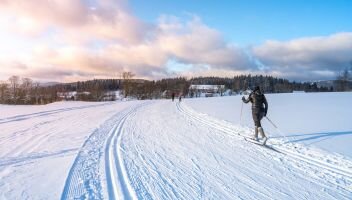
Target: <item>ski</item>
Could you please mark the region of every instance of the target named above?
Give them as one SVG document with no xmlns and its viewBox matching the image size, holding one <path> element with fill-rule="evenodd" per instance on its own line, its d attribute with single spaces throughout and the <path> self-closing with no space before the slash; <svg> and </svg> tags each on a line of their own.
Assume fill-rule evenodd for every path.
<svg viewBox="0 0 352 200">
<path fill-rule="evenodd" d="M 255 140 L 252 138 L 244 137 L 245 140 L 249 142 L 263 146 L 265 146 L 267 145 L 262 142 Z"/>
<path fill-rule="evenodd" d="M 265 148 L 276 152 L 279 153 L 284 154 L 286 154 L 276 149 L 271 146 L 266 145 L 268 144 L 262 144 L 264 143 L 255 140 L 251 138 L 244 137 L 244 140 L 248 142 L 252 143 Z"/>
</svg>

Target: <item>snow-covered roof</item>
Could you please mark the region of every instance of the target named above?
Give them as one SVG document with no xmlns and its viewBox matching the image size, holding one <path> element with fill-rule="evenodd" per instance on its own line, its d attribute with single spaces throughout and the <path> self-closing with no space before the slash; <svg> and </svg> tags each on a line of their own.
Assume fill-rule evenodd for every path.
<svg viewBox="0 0 352 200">
<path fill-rule="evenodd" d="M 69 92 L 57 92 L 57 95 L 62 96 L 74 96 L 78 93 L 75 91 L 71 91 Z"/>
<path fill-rule="evenodd" d="M 211 90 L 221 88 L 225 88 L 225 85 L 192 85 L 191 84 L 190 89 L 194 89 L 207 90 Z"/>
</svg>

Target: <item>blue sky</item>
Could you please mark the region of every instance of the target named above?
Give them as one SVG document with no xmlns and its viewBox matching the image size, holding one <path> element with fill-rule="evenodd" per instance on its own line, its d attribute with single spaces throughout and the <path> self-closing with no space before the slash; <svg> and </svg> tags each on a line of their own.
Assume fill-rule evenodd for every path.
<svg viewBox="0 0 352 200">
<path fill-rule="evenodd" d="M 124 71 L 131 71 L 139 78 L 156 79 L 179 76 L 193 77 L 198 76 L 224 76 L 229 77 L 241 74 L 254 74 L 269 75 L 299 81 L 335 79 L 342 70 L 352 66 L 352 1 L 333 0 L 297 0 L 225 1 L 187 0 L 168 1 L 154 0 L 59 0 L 43 1 L 39 4 L 34 1 L 22 0 L 0 1 L 0 80 L 6 80 L 13 75 L 32 78 L 39 81 L 62 81 L 67 82 L 97 78 L 115 78 Z"/>
<path fill-rule="evenodd" d="M 136 15 L 149 22 L 155 22 L 161 14 L 174 15 L 180 17 L 184 17 L 190 13 L 197 15 L 202 18 L 205 24 L 218 30 L 223 33 L 224 37 L 242 46 L 259 44 L 269 39 L 280 40 L 286 40 L 303 37 L 316 36 L 324 36 L 340 32 L 348 32 L 352 31 L 352 1 L 346 0 L 245 0 L 226 0 L 221 1 L 199 0 L 182 0 L 172 1 L 150 0 L 146 4 L 140 0 L 131 0 L 131 6 Z"/>
</svg>

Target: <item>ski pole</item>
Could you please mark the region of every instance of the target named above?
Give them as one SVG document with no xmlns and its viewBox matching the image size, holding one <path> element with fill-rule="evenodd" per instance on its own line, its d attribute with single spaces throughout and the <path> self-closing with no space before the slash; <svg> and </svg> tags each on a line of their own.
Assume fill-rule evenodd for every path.
<svg viewBox="0 0 352 200">
<path fill-rule="evenodd" d="M 279 128 L 266 116 L 265 116 L 268 121 L 277 129 Z"/>
<path fill-rule="evenodd" d="M 283 136 L 286 141 L 288 141 L 287 137 L 283 134 L 279 128 L 266 116 L 265 117 L 276 129 L 281 136 Z"/>
</svg>

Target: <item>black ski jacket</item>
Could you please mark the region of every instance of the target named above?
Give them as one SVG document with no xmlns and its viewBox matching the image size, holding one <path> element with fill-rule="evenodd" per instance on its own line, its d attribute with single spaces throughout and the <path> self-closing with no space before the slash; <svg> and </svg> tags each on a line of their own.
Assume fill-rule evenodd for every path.
<svg viewBox="0 0 352 200">
<path fill-rule="evenodd" d="M 243 102 L 246 103 L 251 102 L 252 104 L 252 110 L 255 111 L 260 111 L 265 113 L 265 115 L 267 114 L 268 106 L 267 100 L 266 99 L 264 95 L 258 90 L 253 92 L 249 95 L 248 99 L 242 98 Z"/>
</svg>

